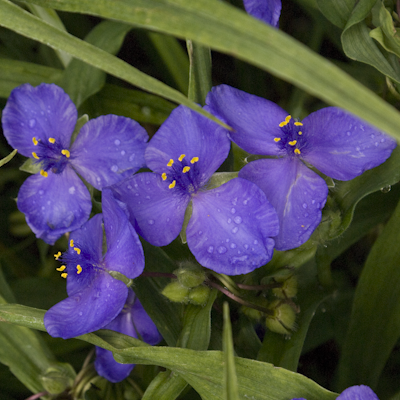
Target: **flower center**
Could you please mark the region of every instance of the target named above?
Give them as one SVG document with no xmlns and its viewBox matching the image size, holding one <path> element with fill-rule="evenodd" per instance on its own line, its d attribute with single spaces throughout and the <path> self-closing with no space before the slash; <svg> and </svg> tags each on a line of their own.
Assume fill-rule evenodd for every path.
<svg viewBox="0 0 400 400">
<path fill-rule="evenodd" d="M 279 125 L 281 129 L 282 133 L 281 137 L 275 137 L 274 142 L 278 145 L 281 150 L 286 150 L 289 156 L 297 156 L 301 154 L 301 150 L 304 144 L 302 135 L 303 135 L 302 129 L 303 123 L 293 120 L 289 114 Z"/>
<path fill-rule="evenodd" d="M 50 169 L 53 173 L 58 174 L 62 172 L 68 163 L 68 159 L 70 158 L 70 151 L 62 147 L 60 143 L 56 142 L 56 138 L 49 138 L 47 142 L 45 141 L 37 140 L 34 136 L 32 139 L 33 143 L 37 148 L 36 152 L 32 152 L 33 157 L 37 162 L 41 164 L 42 168 L 40 172 L 41 176 L 47 177 Z"/>
<path fill-rule="evenodd" d="M 55 269 L 61 273 L 61 278 L 67 278 L 68 274 L 72 274 L 81 275 L 84 270 L 89 271 L 94 269 L 99 268 L 81 249 L 79 246 L 75 245 L 73 240 L 71 238 L 70 242 L 70 246 L 72 250 L 64 253 L 59 252 L 53 255 L 56 260 L 61 262 L 63 264 L 58 268 Z"/>
<path fill-rule="evenodd" d="M 170 159 L 166 166 L 168 167 L 167 171 L 161 174 L 162 180 L 168 184 L 168 188 L 171 189 L 178 188 L 188 193 L 188 194 L 192 194 L 196 192 L 200 186 L 199 182 L 200 178 L 198 170 L 196 163 L 199 161 L 199 157 L 192 157 L 190 160 L 186 159 L 186 154 L 181 154 L 177 160 Z"/>
</svg>

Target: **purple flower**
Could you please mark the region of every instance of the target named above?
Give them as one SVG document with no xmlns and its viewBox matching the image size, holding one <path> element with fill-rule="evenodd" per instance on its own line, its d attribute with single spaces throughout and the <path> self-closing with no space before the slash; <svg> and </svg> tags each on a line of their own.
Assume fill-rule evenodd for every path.
<svg viewBox="0 0 400 400">
<path fill-rule="evenodd" d="M 364 385 L 359 385 L 361 386 L 353 386 L 346 389 L 337 397 L 337 400 L 379 400 L 376 394 L 369 387 Z M 291 399 L 294 400 L 307 400 L 303 398 L 294 398 L 296 399 Z"/>
<path fill-rule="evenodd" d="M 236 178 L 212 190 L 206 190 L 208 181 L 229 154 L 230 142 L 224 129 L 212 121 L 180 105 L 174 110 L 149 143 L 145 155 L 147 165 L 155 173 L 140 173 L 112 186 L 117 198 L 126 204 L 134 225 L 142 236 L 153 245 L 162 246 L 169 244 L 181 231 L 187 206 L 192 202 L 192 213 L 186 232 L 188 246 L 200 264 L 215 271 L 231 275 L 247 273 L 268 262 L 272 255 L 274 242 L 270 237 L 278 234 L 278 222 L 276 212 L 258 187 L 247 180 Z"/>
<path fill-rule="evenodd" d="M 98 214 L 85 223 L 81 228 L 71 233 L 70 238 L 70 247 L 67 252 L 63 254 L 59 253 L 54 256 L 64 264 L 56 270 L 62 272 L 61 276 L 67 279 L 67 287 L 68 297 L 47 311 L 44 318 L 44 323 L 47 331 L 52 337 L 70 338 L 91 332 L 103 327 L 112 321 L 121 311 L 126 301 L 128 294 L 128 287 L 121 281 L 113 278 L 108 272 L 116 271 L 131 279 L 140 275 L 144 267 L 144 259 L 143 250 L 137 235 L 124 212 L 112 195 L 110 189 L 104 188 L 102 195 L 102 202 L 103 214 Z M 102 222 L 103 220 L 108 252 L 102 255 L 103 237 Z"/>
<path fill-rule="evenodd" d="M 155 345 L 159 343 L 162 338 L 155 325 L 144 309 L 139 300 L 131 289 L 129 289 L 128 296 L 125 306 L 116 318 L 103 328 L 113 330 L 135 338 L 138 338 L 151 345 Z M 99 375 L 114 383 L 119 382 L 128 377 L 135 364 L 122 364 L 115 361 L 113 357 L 112 352 L 96 346 L 96 352 L 95 369 Z"/>
<path fill-rule="evenodd" d="M 279 19 L 282 7 L 281 0 L 243 0 L 245 9 L 247 13 L 260 20 L 275 27 L 278 27 Z"/>
<path fill-rule="evenodd" d="M 301 122 L 294 119 L 275 103 L 222 84 L 212 89 L 206 101 L 213 113 L 223 120 L 235 130 L 228 132 L 232 140 L 249 153 L 275 157 L 251 162 L 240 171 L 239 176 L 255 183 L 261 188 L 277 211 L 280 219 L 280 232 L 275 238 L 277 250 L 285 250 L 297 247 L 308 239 L 321 220 L 321 211 L 327 199 L 328 188 L 323 178 L 306 166 L 305 162 L 311 164 L 327 176 L 341 180 L 349 180 L 382 163 L 389 157 L 396 144 L 394 140 L 370 125 L 343 110 L 333 107 L 324 108 L 311 114 Z"/>
<path fill-rule="evenodd" d="M 77 119 L 76 107 L 62 89 L 53 84 L 42 84 L 36 87 L 26 84 L 13 90 L 3 111 L 2 120 L 4 134 L 9 144 L 25 156 L 33 158 L 35 162 L 40 163 L 41 172 L 29 177 L 21 187 L 18 196 L 17 205 L 20 211 L 24 213 L 28 224 L 38 238 L 52 244 L 64 233 L 78 228 L 88 219 L 91 208 L 90 193 L 77 174 L 78 173 L 93 186 L 99 190 L 116 182 L 135 172 L 144 165 L 144 152 L 148 136 L 144 128 L 130 119 L 113 115 L 102 116 L 86 123 L 80 131 L 74 143 L 70 144 L 71 138 Z"/>
</svg>

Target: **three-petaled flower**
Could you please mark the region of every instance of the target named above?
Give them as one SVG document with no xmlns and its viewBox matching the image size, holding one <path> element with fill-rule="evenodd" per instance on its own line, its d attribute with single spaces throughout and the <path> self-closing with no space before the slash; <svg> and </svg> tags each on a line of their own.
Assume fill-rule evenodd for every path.
<svg viewBox="0 0 400 400">
<path fill-rule="evenodd" d="M 61 276 L 67 279 L 67 287 L 68 297 L 55 305 L 46 312 L 44 322 L 47 331 L 52 337 L 70 338 L 91 332 L 103 327 L 112 321 L 122 311 L 128 295 L 128 288 L 123 282 L 112 277 L 109 272 L 116 271 L 131 279 L 140 275 L 144 268 L 144 257 L 143 250 L 137 235 L 127 216 L 114 198 L 109 188 L 104 188 L 102 195 L 102 214 L 97 214 L 88 221 L 79 229 L 71 233 L 69 251 L 63 254 L 59 253 L 55 254 L 55 258 L 63 263 L 57 270 L 61 272 Z M 107 250 L 104 256 L 102 252 L 103 242 L 103 232 L 102 223 L 103 219 L 107 245 Z"/>
<path fill-rule="evenodd" d="M 86 181 L 99 190 L 116 182 L 135 172 L 144 165 L 144 152 L 148 136 L 145 130 L 136 122 L 127 118 L 111 115 L 102 116 L 86 123 L 81 129 L 74 143 L 70 144 L 72 134 L 77 121 L 77 110 L 68 95 L 59 87 L 53 84 L 42 84 L 36 87 L 26 84 L 12 91 L 2 115 L 2 123 L 5 137 L 10 145 L 18 150 L 22 155 L 33 158 L 41 167 L 40 173 L 30 176 L 21 187 L 18 195 L 17 206 L 25 214 L 27 222 L 37 237 L 52 245 L 63 233 L 79 228 L 88 219 L 91 208 L 91 198 L 88 190 L 77 174 L 81 175 Z"/>
<path fill-rule="evenodd" d="M 358 386 L 353 386 L 346 389 L 337 397 L 337 400 L 379 400 L 377 396 L 370 387 L 364 385 L 360 385 Z M 301 398 L 295 398 L 291 400 L 305 400 L 307 399 Z"/>
<path fill-rule="evenodd" d="M 162 338 L 154 323 L 144 309 L 139 300 L 135 295 L 131 288 L 129 290 L 126 303 L 122 310 L 116 318 L 103 328 L 116 331 L 135 338 L 139 338 L 151 345 L 155 345 L 159 343 Z M 119 382 L 126 378 L 134 368 L 135 364 L 123 364 L 119 363 L 115 360 L 111 351 L 96 346 L 96 352 L 95 369 L 99 375 L 114 383 Z"/>
<path fill-rule="evenodd" d="M 395 141 L 380 131 L 341 109 L 333 107 L 324 108 L 311 114 L 301 122 L 294 119 L 283 109 L 272 102 L 225 85 L 215 86 L 209 94 L 206 101 L 212 112 L 233 128 L 229 135 L 234 142 L 249 153 L 276 157 L 252 161 L 239 172 L 239 176 L 255 183 L 263 190 L 270 202 L 277 210 L 280 221 L 280 232 L 275 238 L 277 250 L 286 250 L 297 247 L 308 239 L 321 220 L 321 211 L 327 199 L 328 189 L 324 179 L 304 164 L 309 163 L 329 177 L 340 180 L 350 180 L 361 174 L 366 170 L 378 166 L 388 158 L 396 145 Z"/>
<path fill-rule="evenodd" d="M 259 188 L 248 180 L 235 178 L 216 188 L 207 191 L 207 184 L 212 175 L 227 157 L 230 147 L 230 142 L 223 128 L 214 122 L 180 105 L 174 110 L 149 143 L 145 153 L 145 159 L 148 167 L 154 171 L 137 174 L 113 186 L 116 198 L 127 204 L 131 220 L 138 232 L 151 244 L 161 246 L 169 244 L 181 231 L 187 206 L 192 202 L 192 214 L 187 227 L 186 234 L 188 246 L 200 264 L 217 272 L 233 275 L 247 273 L 268 262 L 272 256 L 274 241 L 271 237 L 278 234 L 278 219 L 275 211 Z"/>
</svg>

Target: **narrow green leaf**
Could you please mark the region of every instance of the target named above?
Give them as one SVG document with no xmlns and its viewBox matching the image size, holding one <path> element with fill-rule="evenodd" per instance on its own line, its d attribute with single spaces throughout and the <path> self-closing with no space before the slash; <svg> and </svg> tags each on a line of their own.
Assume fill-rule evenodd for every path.
<svg viewBox="0 0 400 400">
<path fill-rule="evenodd" d="M 296 85 L 297 86 L 329 103 L 346 109 L 362 118 L 396 138 L 400 138 L 400 116 L 397 110 L 331 63 L 281 31 L 267 25 L 247 15 L 242 11 L 226 3 L 213 0 L 199 0 L 195 1 L 179 0 L 121 0 L 116 3 L 109 0 L 98 0 L 94 2 L 90 0 L 25 0 L 26 2 L 53 7 L 60 10 L 83 13 L 119 20 L 186 39 L 192 40 L 216 50 L 234 55 Z M 360 1 L 361 8 L 365 1 Z M 172 24 L 171 21 L 180 21 Z M 6 0 L 1 0 L 1 4 Z"/>
<path fill-rule="evenodd" d="M 232 334 L 232 328 L 230 319 L 229 306 L 227 302 L 224 302 L 223 307 L 223 318 L 224 322 L 223 333 L 223 343 L 224 365 L 224 400 L 239 400 L 239 395 L 238 391 L 234 352 Z"/>
<path fill-rule="evenodd" d="M 204 106 L 206 97 L 212 86 L 211 71 L 211 55 L 210 48 L 195 43 L 191 40 L 187 40 L 187 46 L 190 64 L 189 81 L 189 91 L 188 95 L 189 99 Z"/>
<path fill-rule="evenodd" d="M 170 371 L 163 371 L 158 374 L 153 380 L 147 388 L 141 400 L 172 400 L 176 399 L 187 386 L 187 382 L 180 376 Z"/>
<path fill-rule="evenodd" d="M 1 167 L 7 163 L 17 154 L 18 150 L 16 149 L 14 150 L 7 156 L 0 160 L 0 167 Z"/>
<path fill-rule="evenodd" d="M 327 2 L 326 0 L 316 0 L 319 8 L 326 18 L 341 29 L 344 29 L 353 9 L 355 4 L 356 4 L 357 0 L 341 0 L 331 1 Z"/>
<path fill-rule="evenodd" d="M 398 262 L 400 258 L 400 232 L 399 228 L 400 222 L 400 202 L 393 215 L 378 238 L 371 250 L 360 277 L 356 290 L 349 327 L 342 351 L 339 367 L 339 388 L 343 389 L 349 386 L 362 383 L 368 385 L 374 389 L 377 385 L 380 374 L 390 354 L 400 335 L 400 293 L 398 289 L 400 285 L 400 271 Z"/>
</svg>

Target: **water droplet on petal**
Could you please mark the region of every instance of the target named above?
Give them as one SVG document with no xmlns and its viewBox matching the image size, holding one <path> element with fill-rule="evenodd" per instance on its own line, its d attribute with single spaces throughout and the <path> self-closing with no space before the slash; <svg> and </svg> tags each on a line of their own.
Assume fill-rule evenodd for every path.
<svg viewBox="0 0 400 400">
<path fill-rule="evenodd" d="M 135 154 L 133 154 L 129 157 L 129 161 L 132 162 L 134 159 L 135 158 Z"/>
<path fill-rule="evenodd" d="M 247 205 L 248 201 L 248 199 L 244 199 L 246 200 L 243 200 L 243 205 Z"/>
<path fill-rule="evenodd" d="M 214 249 L 214 247 L 213 246 L 209 246 L 207 250 L 208 253 L 212 254 Z"/>
<path fill-rule="evenodd" d="M 121 141 L 120 143 L 120 140 L 116 139 L 114 142 L 114 143 L 116 146 L 120 145 Z"/>
<path fill-rule="evenodd" d="M 220 212 L 222 211 L 218 208 L 217 211 Z"/>
<path fill-rule="evenodd" d="M 117 165 L 113 165 L 111 168 L 112 173 L 113 172 L 117 172 L 118 170 L 118 166 Z"/>
<path fill-rule="evenodd" d="M 198 231 L 198 235 L 202 235 L 204 233 L 201 231 L 202 230 Z"/>
<path fill-rule="evenodd" d="M 229 225 L 232 221 L 232 219 L 230 218 L 228 218 L 227 222 Z"/>
<path fill-rule="evenodd" d="M 39 190 L 38 194 L 39 192 L 39 195 L 43 195 L 44 193 L 44 191 L 43 190 Z"/>
<path fill-rule="evenodd" d="M 34 119 L 30 119 L 29 122 L 29 127 L 32 128 L 36 125 L 36 120 Z"/>
<path fill-rule="evenodd" d="M 305 210 L 307 208 L 307 204 L 305 203 L 304 202 L 302 206 Z"/>
<path fill-rule="evenodd" d="M 233 219 L 236 224 L 240 224 L 242 222 L 242 218 L 239 216 L 235 216 L 237 217 L 233 217 L 235 218 Z"/>
<path fill-rule="evenodd" d="M 122 157 L 123 156 L 127 153 L 123 150 L 121 152 Z"/>
<path fill-rule="evenodd" d="M 247 250 L 249 247 L 249 245 L 248 244 L 244 244 L 244 248 Z"/>
<path fill-rule="evenodd" d="M 151 219 L 149 221 L 148 219 L 148 224 L 151 225 L 153 225 L 155 221 Z"/>
<path fill-rule="evenodd" d="M 73 186 L 71 186 L 68 190 L 71 195 L 75 193 L 75 187 Z"/>
<path fill-rule="evenodd" d="M 219 246 L 217 250 L 219 254 L 223 254 L 227 252 L 227 248 L 224 246 Z"/>
<path fill-rule="evenodd" d="M 356 151 L 360 151 L 360 147 L 358 145 L 356 148 Z"/>
<path fill-rule="evenodd" d="M 230 246 L 231 249 L 233 249 L 237 247 L 238 246 L 234 243 L 231 243 Z"/>
<path fill-rule="evenodd" d="M 238 198 L 237 200 L 237 197 L 232 200 L 232 205 L 236 206 Z"/>
<path fill-rule="evenodd" d="M 147 195 L 144 197 L 148 200 L 150 200 L 150 196 L 148 195 Z"/>
<path fill-rule="evenodd" d="M 237 233 L 239 228 L 238 227 L 234 227 L 232 230 L 232 233 L 236 234 Z"/>
<path fill-rule="evenodd" d="M 349 132 L 348 130 L 346 133 L 347 136 L 350 136 L 351 134 L 350 130 Z"/>
<path fill-rule="evenodd" d="M 254 240 L 253 243 L 255 245 L 259 244 L 258 243 L 258 240 Z"/>
<path fill-rule="evenodd" d="M 315 204 L 315 200 L 313 199 L 311 203 L 314 204 Z"/>
<path fill-rule="evenodd" d="M 385 139 L 383 138 L 379 141 L 382 143 L 386 142 L 385 141 Z"/>
<path fill-rule="evenodd" d="M 232 208 L 231 211 L 232 214 L 235 214 L 236 213 L 236 209 L 234 208 Z"/>
</svg>

